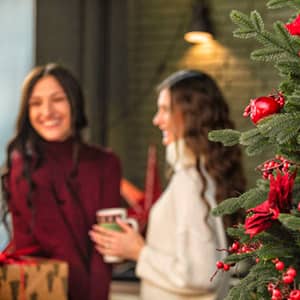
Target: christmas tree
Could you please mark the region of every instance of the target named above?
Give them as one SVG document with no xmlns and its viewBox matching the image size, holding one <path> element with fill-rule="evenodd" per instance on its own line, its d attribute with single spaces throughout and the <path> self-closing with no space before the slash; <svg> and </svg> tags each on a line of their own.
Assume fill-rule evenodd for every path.
<svg viewBox="0 0 300 300">
<path fill-rule="evenodd" d="M 244 224 L 240 224 L 228 229 L 228 233 L 236 240 L 229 246 L 227 259 L 216 263 L 219 271 L 223 272 L 238 266 L 243 261 L 249 262 L 249 272 L 230 291 L 225 300 L 238 299 L 245 300 L 250 299 L 293 300 L 300 299 L 300 175 L 297 169 L 300 163 L 300 0 L 272 0 L 267 2 L 267 8 L 272 9 L 290 8 L 293 13 L 290 19 L 285 22 L 279 21 L 274 22 L 272 31 L 266 30 L 261 16 L 257 11 L 253 11 L 248 15 L 238 11 L 232 11 L 230 16 L 233 22 L 238 27 L 234 32 L 235 37 L 248 39 L 253 38 L 263 46 L 251 53 L 251 59 L 263 62 L 271 62 L 279 72 L 281 83 L 271 91 L 266 91 L 266 95 L 260 95 L 255 99 L 251 99 L 249 105 L 245 108 L 244 115 L 254 125 L 252 129 L 242 132 L 235 130 L 219 130 L 210 132 L 209 137 L 212 141 L 220 142 L 228 146 L 239 144 L 244 146 L 248 156 L 259 155 L 268 148 L 271 154 L 269 161 L 263 161 L 257 167 L 260 177 L 253 188 L 238 197 L 227 199 L 212 211 L 214 215 L 219 216 L 233 213 L 240 209 L 244 209 L 246 213 Z"/>
</svg>

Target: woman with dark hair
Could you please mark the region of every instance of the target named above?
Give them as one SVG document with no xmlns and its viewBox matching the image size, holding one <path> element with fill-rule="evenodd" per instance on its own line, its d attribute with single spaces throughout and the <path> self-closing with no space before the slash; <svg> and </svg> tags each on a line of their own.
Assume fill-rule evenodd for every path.
<svg viewBox="0 0 300 300">
<path fill-rule="evenodd" d="M 211 283 L 210 279 L 216 269 L 215 265 L 217 261 L 222 259 L 226 253 L 216 249 L 223 249 L 227 247 L 224 226 L 221 219 L 212 217 L 209 213 L 210 209 L 226 198 L 238 195 L 244 190 L 245 182 L 241 164 L 241 152 L 236 146 L 228 148 L 219 143 L 209 142 L 208 137 L 209 131 L 224 128 L 233 128 L 233 124 L 229 117 L 228 107 L 217 85 L 208 75 L 198 71 L 190 70 L 183 70 L 171 75 L 159 85 L 158 110 L 152 121 L 162 132 L 162 141 L 166 148 L 166 158 L 171 167 L 173 172 L 166 190 L 152 208 L 150 214 L 146 241 L 126 224 L 118 221 L 124 232 L 114 232 L 95 226 L 90 234 L 92 238 L 97 244 L 98 251 L 103 254 L 116 255 L 137 261 L 136 273 L 142 279 L 141 292 L 142 300 L 162 299 L 166 300 L 185 299 L 202 300 L 223 299 L 226 295 L 228 276 L 224 273 L 216 278 Z"/>
<path fill-rule="evenodd" d="M 64 67 L 54 64 L 48 64 L 33 69 L 25 79 L 22 91 L 22 99 L 16 127 L 16 134 L 8 145 L 6 171 L 2 178 L 3 187 L 6 195 L 7 203 L 13 219 L 13 239 L 16 249 L 20 249 L 32 246 L 38 246 L 39 250 L 34 255 L 64 260 L 69 264 L 69 300 L 103 300 L 108 299 L 109 286 L 111 278 L 111 267 L 103 262 L 102 256 L 95 250 L 88 236 L 88 232 L 96 220 L 96 210 L 104 208 L 120 206 L 120 181 L 121 173 L 119 159 L 111 152 L 100 147 L 89 145 L 83 142 L 80 131 L 88 124 L 84 112 L 84 101 L 82 91 L 75 77 Z"/>
</svg>

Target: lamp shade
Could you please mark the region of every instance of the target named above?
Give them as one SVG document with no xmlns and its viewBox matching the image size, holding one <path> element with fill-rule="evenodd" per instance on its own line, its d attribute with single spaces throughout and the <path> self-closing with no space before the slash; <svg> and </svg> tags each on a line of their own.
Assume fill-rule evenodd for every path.
<svg viewBox="0 0 300 300">
<path fill-rule="evenodd" d="M 213 32 L 212 25 L 210 19 L 210 13 L 208 5 L 205 1 L 204 1 L 199 0 L 195 1 L 192 7 L 192 16 L 190 24 L 188 30 L 185 34 L 184 36 L 185 40 L 191 43 L 201 43 L 213 38 Z"/>
</svg>

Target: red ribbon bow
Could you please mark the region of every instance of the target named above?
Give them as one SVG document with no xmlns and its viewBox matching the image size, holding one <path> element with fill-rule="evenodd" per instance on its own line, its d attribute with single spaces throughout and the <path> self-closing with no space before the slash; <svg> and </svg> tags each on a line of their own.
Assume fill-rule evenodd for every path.
<svg viewBox="0 0 300 300">
<path fill-rule="evenodd" d="M 38 246 L 34 246 L 28 247 L 14 251 L 14 246 L 12 242 L 10 242 L 6 248 L 1 252 L 0 253 L 0 265 L 4 264 L 19 263 L 24 263 L 24 259 L 21 257 L 24 256 L 29 255 L 34 253 L 38 251 L 39 249 L 39 247 Z"/>
<path fill-rule="evenodd" d="M 24 256 L 32 254 L 36 252 L 40 249 L 38 246 L 33 246 L 25 248 L 18 250 L 14 250 L 14 246 L 13 242 L 10 242 L 6 248 L 1 252 L 0 253 L 0 266 L 6 264 L 11 264 L 15 263 L 19 265 L 20 271 L 20 296 L 22 300 L 26 300 L 25 287 L 25 277 L 24 270 L 22 265 L 36 264 L 36 260 L 34 259 L 24 259 L 23 255 Z"/>
</svg>

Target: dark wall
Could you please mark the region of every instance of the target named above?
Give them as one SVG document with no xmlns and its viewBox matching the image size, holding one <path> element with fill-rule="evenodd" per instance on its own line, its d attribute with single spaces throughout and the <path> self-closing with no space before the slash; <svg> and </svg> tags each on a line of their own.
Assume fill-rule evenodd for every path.
<svg viewBox="0 0 300 300">
<path fill-rule="evenodd" d="M 56 0 L 47 1 L 37 0 L 36 23 L 36 64 L 43 64 L 49 62 L 58 62 L 70 68 L 82 83 L 87 100 L 86 107 L 90 125 L 87 134 L 88 139 L 96 143 L 107 144 L 107 125 L 110 106 L 119 103 L 119 98 L 126 99 L 127 73 L 127 60 L 123 58 L 127 56 L 127 1 L 121 0 L 70 0 L 66 1 Z"/>
</svg>

